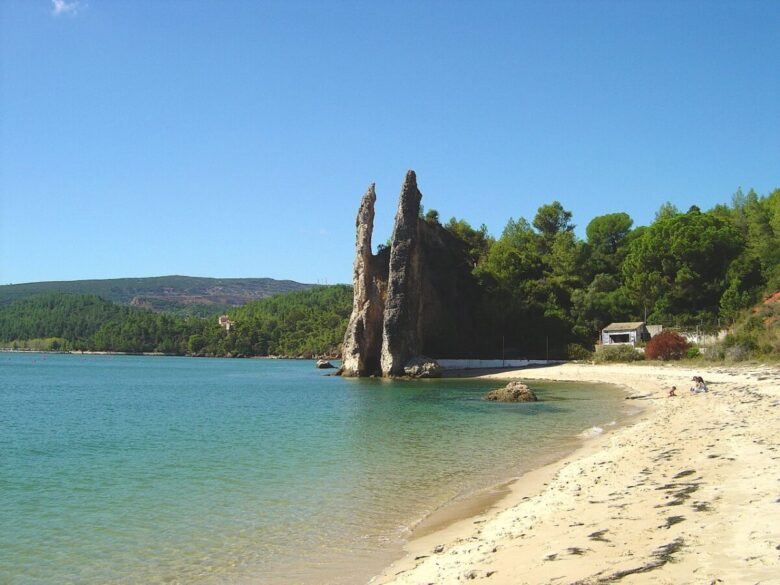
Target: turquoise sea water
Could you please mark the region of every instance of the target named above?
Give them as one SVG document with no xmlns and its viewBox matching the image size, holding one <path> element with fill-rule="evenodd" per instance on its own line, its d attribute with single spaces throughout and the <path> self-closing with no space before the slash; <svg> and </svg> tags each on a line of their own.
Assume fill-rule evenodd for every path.
<svg viewBox="0 0 780 585">
<path fill-rule="evenodd" d="M 205 359 L 165 357 L 48 355 L 0 353 L 0 582 L 14 584 L 225 584 L 362 583 L 396 556 L 410 526 L 444 504 L 526 470 L 576 446 L 581 431 L 619 419 L 625 404 L 621 391 L 570 384 L 530 384 L 543 401 L 532 404 L 507 405 L 483 402 L 480 397 L 493 383 L 464 380 L 396 382 L 325 377 L 308 361 Z"/>
</svg>

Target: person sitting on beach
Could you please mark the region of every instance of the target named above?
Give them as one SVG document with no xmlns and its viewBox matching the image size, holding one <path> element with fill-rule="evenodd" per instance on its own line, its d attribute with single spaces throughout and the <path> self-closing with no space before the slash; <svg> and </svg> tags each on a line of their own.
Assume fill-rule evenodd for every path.
<svg viewBox="0 0 780 585">
<path fill-rule="evenodd" d="M 695 381 L 695 386 L 691 388 L 691 392 L 696 393 L 705 393 L 709 391 L 702 377 L 698 376 L 694 376 L 693 381 Z"/>
<path fill-rule="evenodd" d="M 672 386 L 668 394 L 669 397 L 673 397 L 677 396 L 675 392 L 676 392 L 676 386 Z"/>
</svg>

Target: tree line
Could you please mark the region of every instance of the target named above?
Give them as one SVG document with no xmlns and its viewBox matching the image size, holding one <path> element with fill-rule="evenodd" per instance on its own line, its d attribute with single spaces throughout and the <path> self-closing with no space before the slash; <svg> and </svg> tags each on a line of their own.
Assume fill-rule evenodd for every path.
<svg viewBox="0 0 780 585">
<path fill-rule="evenodd" d="M 69 351 L 111 351 L 133 353 L 161 353 L 177 355 L 218 356 L 318 355 L 336 352 L 342 339 L 352 304 L 351 288 L 344 285 L 314 287 L 251 302 L 228 313 L 233 325 L 229 331 L 219 326 L 216 315 L 208 318 L 172 315 L 116 304 L 93 295 L 51 293 L 30 297 L 0 308 L 0 340 L 5 347 Z"/>
<path fill-rule="evenodd" d="M 635 227 L 631 216 L 621 211 L 595 217 L 586 225 L 584 240 L 575 234 L 572 214 L 558 200 L 541 206 L 531 220 L 510 218 L 499 236 L 491 236 L 486 226 L 472 227 L 466 220 L 453 218 L 441 226 L 464 242 L 480 296 L 476 307 L 479 330 L 467 352 L 475 357 L 583 357 L 593 346 L 601 328 L 612 321 L 640 321 L 672 327 L 716 330 L 734 322 L 766 294 L 780 289 L 780 188 L 767 195 L 738 191 L 729 203 L 704 211 L 695 206 L 683 211 L 668 203 L 660 207 L 651 225 Z M 46 349 L 167 353 L 212 356 L 316 355 L 337 353 L 352 306 L 351 286 L 338 285 L 316 287 L 251 302 L 227 312 L 233 324 L 229 332 L 219 326 L 216 317 L 179 316 L 118 305 L 93 295 L 53 293 L 23 299 L 0 308 L 0 339 L 4 346 Z M 747 315 L 746 333 L 732 338 L 749 352 L 778 353 L 780 347 L 773 336 L 759 336 L 763 324 L 777 319 Z M 439 213 L 429 209 L 423 219 L 439 225 Z"/>
<path fill-rule="evenodd" d="M 593 218 L 585 228 L 586 239 L 576 237 L 572 214 L 557 201 L 541 206 L 530 222 L 524 218 L 510 219 L 498 237 L 492 237 L 484 225 L 474 229 L 467 221 L 452 218 L 443 226 L 466 242 L 482 293 L 479 311 L 482 326 L 480 354 L 497 356 L 500 352 L 532 357 L 578 357 L 593 347 L 600 329 L 611 322 L 640 321 L 672 327 L 714 330 L 729 325 L 767 293 L 780 289 L 780 188 L 765 196 L 737 191 L 728 205 L 721 204 L 706 212 L 695 206 L 683 211 L 668 202 L 661 207 L 650 225 L 635 227 L 632 218 L 622 211 Z M 424 216 L 428 222 L 439 222 L 437 211 L 431 210 Z"/>
</svg>

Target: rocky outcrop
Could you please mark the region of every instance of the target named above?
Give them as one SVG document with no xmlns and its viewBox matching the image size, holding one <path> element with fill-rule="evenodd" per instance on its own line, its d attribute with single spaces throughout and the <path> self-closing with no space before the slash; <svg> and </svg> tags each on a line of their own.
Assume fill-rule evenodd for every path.
<svg viewBox="0 0 780 585">
<path fill-rule="evenodd" d="M 379 361 L 382 339 L 382 326 L 384 311 L 384 296 L 386 288 L 386 273 L 379 255 L 372 254 L 372 238 L 374 218 L 374 207 L 376 199 L 375 185 L 371 184 L 363 196 L 356 220 L 356 256 L 353 267 L 353 311 L 344 337 L 341 376 L 360 376 L 373 375 L 379 371 Z"/>
<path fill-rule="evenodd" d="M 413 378 L 434 378 L 441 377 L 442 373 L 442 367 L 434 360 L 424 356 L 417 356 L 408 361 L 404 367 L 404 375 Z"/>
<path fill-rule="evenodd" d="M 406 362 L 420 351 L 419 343 L 421 335 L 419 314 L 420 304 L 417 300 L 421 292 L 419 254 L 417 249 L 418 239 L 418 228 L 421 194 L 417 187 L 415 171 L 408 171 L 400 195 L 391 242 L 387 297 L 385 305 L 382 334 L 381 367 L 383 375 L 396 376 L 403 375 Z"/>
<path fill-rule="evenodd" d="M 508 383 L 505 387 L 492 390 L 484 396 L 485 400 L 504 402 L 529 402 L 538 400 L 537 396 L 524 384 L 520 382 L 514 381 Z"/>
<path fill-rule="evenodd" d="M 332 363 L 327 360 L 323 359 L 320 359 L 316 361 L 315 366 L 317 369 L 334 369 L 335 367 Z"/>
<path fill-rule="evenodd" d="M 342 375 L 353 376 L 383 375 L 387 377 L 411 375 L 405 369 L 414 356 L 470 357 L 459 353 L 474 337 L 474 320 L 478 288 L 472 273 L 466 244 L 436 222 L 428 222 L 420 217 L 421 194 L 418 188 L 415 173 L 410 170 L 406 175 L 400 196 L 392 235 L 388 247 L 380 247 L 378 254 L 372 254 L 372 236 L 376 195 L 373 183 L 362 199 L 356 222 L 356 255 L 353 273 L 354 296 L 352 313 L 344 339 Z M 420 368 L 413 365 L 412 370 L 432 377 L 437 368 Z"/>
</svg>

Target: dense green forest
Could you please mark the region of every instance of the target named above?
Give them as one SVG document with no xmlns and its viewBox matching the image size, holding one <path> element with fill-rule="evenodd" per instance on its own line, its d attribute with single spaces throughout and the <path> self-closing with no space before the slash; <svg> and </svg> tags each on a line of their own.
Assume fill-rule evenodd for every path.
<svg viewBox="0 0 780 585">
<path fill-rule="evenodd" d="M 683 212 L 667 202 L 659 210 L 650 226 L 634 227 L 632 217 L 621 212 L 595 217 L 586 225 L 584 241 L 575 235 L 572 214 L 557 201 L 540 207 L 530 222 L 526 218 L 510 219 L 499 237 L 490 237 L 485 226 L 475 229 L 463 220 L 452 219 L 444 226 L 467 242 L 483 295 L 480 307 L 481 338 L 488 341 L 503 339 L 516 355 L 574 357 L 593 347 L 600 328 L 613 321 L 640 321 L 672 327 L 710 331 L 729 326 L 765 295 L 780 288 L 780 189 L 762 197 L 752 190 L 746 194 L 738 190 L 729 205 L 719 205 L 706 212 L 694 206 Z M 761 352 L 778 352 L 780 348 L 764 342 Z M 438 221 L 438 213 L 431 209 L 426 215 L 426 221 Z"/>
<path fill-rule="evenodd" d="M 337 353 L 343 339 L 348 319 L 352 309 L 352 288 L 345 285 L 316 286 L 308 290 L 279 295 L 244 305 L 229 312 L 229 316 L 236 323 L 230 333 L 218 328 L 217 334 L 209 323 L 202 331 L 188 338 L 188 352 L 196 354 L 235 355 L 273 355 L 306 356 Z"/>
<path fill-rule="evenodd" d="M 115 351 L 134 353 L 155 352 L 180 355 L 235 356 L 266 355 L 319 355 L 335 352 L 343 337 L 352 302 L 351 288 L 343 285 L 316 287 L 251 302 L 228 313 L 235 324 L 229 332 L 219 326 L 216 318 L 185 317 L 156 313 L 148 310 L 118 305 L 95 296 L 64 293 L 51 293 L 17 301 L 0 309 L 0 340 L 5 347 L 58 350 Z"/>
<path fill-rule="evenodd" d="M 479 354 L 484 357 L 501 355 L 503 344 L 508 355 L 535 357 L 582 357 L 594 346 L 600 328 L 613 321 L 643 321 L 668 327 L 712 331 L 736 324 L 736 330 L 723 344 L 735 356 L 780 354 L 775 303 L 756 304 L 780 288 L 780 189 L 763 197 L 752 191 L 735 193 L 730 204 L 703 211 L 695 206 L 683 211 L 668 203 L 660 207 L 651 225 L 635 227 L 632 218 L 622 211 L 593 218 L 586 226 L 584 239 L 576 237 L 572 214 L 557 201 L 542 206 L 530 221 L 524 218 L 510 219 L 498 237 L 491 236 L 485 226 L 474 228 L 467 221 L 451 218 L 443 227 L 465 242 L 479 291 Z M 4 346 L 204 355 L 310 355 L 337 352 L 351 309 L 351 287 L 340 285 L 307 289 L 255 301 L 227 312 L 234 324 L 229 332 L 218 326 L 216 318 L 157 313 L 137 307 L 120 306 L 93 295 L 51 293 L 25 299 L 0 307 L 0 339 Z M 439 223 L 439 213 L 429 209 L 424 220 Z"/>
</svg>

